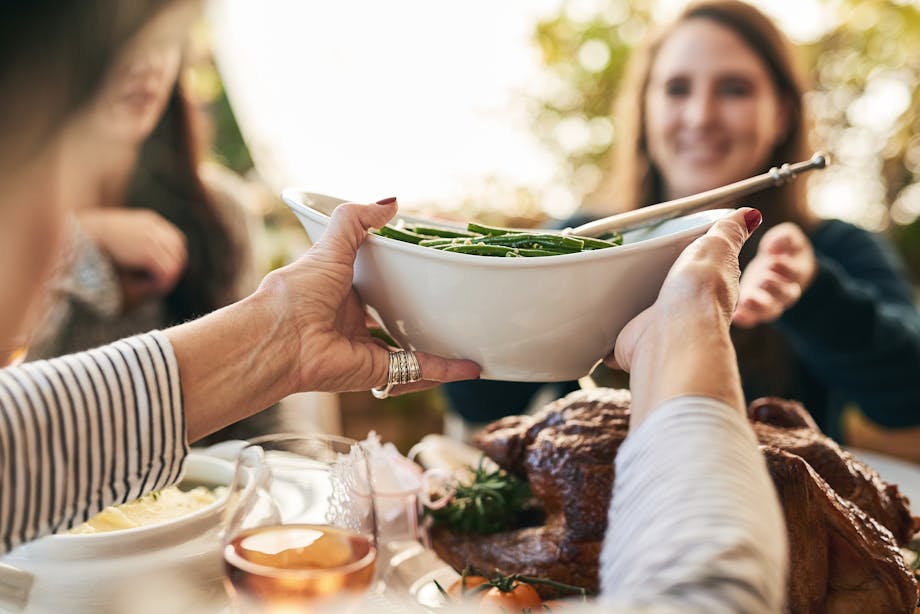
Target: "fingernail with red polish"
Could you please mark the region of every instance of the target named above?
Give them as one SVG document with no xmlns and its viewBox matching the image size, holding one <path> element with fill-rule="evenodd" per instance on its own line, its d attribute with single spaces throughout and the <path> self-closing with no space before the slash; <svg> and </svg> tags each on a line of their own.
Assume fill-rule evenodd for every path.
<svg viewBox="0 0 920 614">
<path fill-rule="evenodd" d="M 747 228 L 749 232 L 753 232 L 762 222 L 762 216 L 760 212 L 756 209 L 752 209 L 745 214 L 744 218 Z"/>
<path fill-rule="evenodd" d="M 396 202 L 397 198 L 398 197 L 389 197 L 384 199 L 383 199 L 376 202 L 376 204 L 383 205 L 388 205 Z"/>
</svg>

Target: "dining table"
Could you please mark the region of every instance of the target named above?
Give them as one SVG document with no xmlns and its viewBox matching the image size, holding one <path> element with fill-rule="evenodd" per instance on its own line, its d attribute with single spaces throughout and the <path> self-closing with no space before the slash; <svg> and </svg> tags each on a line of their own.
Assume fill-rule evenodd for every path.
<svg viewBox="0 0 920 614">
<path fill-rule="evenodd" d="M 396 546 L 382 550 L 378 563 L 378 581 L 366 598 L 360 612 L 388 613 L 405 612 L 436 612 L 443 602 L 434 580 L 447 586 L 459 575 L 419 541 L 407 540 Z M 220 544 L 216 540 L 209 559 L 202 561 L 199 574 L 154 574 L 133 588 L 128 603 L 133 614 L 159 613 L 169 611 L 208 614 L 235 614 L 235 610 L 223 586 Z M 43 595 L 33 593 L 43 587 L 37 584 L 23 595 L 24 579 L 14 567 L 17 560 L 15 551 L 0 560 L 0 614 L 52 614 Z M 890 457 L 878 452 L 849 448 L 848 451 L 874 468 L 884 480 L 894 484 L 915 504 L 914 511 L 920 513 L 920 465 Z M 80 609 L 77 597 L 85 588 L 81 584 L 99 579 L 90 577 L 90 572 L 81 565 L 67 565 L 65 560 L 55 573 L 66 573 L 74 592 L 73 611 L 90 611 L 115 614 L 124 611 L 125 600 L 109 609 L 97 602 L 86 609 Z M 232 447 L 223 446 L 213 450 L 198 450 L 195 454 L 204 455 L 213 454 L 216 458 L 225 460 L 234 456 Z M 66 603 L 69 596 L 65 592 L 55 596 L 56 603 Z M 203 539 L 220 540 L 215 532 L 207 535 Z"/>
</svg>

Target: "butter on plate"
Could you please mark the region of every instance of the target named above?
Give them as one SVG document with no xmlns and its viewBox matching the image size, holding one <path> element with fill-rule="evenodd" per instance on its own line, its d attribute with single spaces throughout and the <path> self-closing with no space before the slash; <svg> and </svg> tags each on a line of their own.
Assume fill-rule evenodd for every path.
<svg viewBox="0 0 920 614">
<path fill-rule="evenodd" d="M 210 489 L 201 485 L 185 492 L 176 486 L 170 486 L 130 502 L 115 506 L 109 506 L 86 522 L 69 530 L 66 534 L 86 534 L 116 531 L 150 525 L 184 516 L 209 505 L 215 501 L 222 495 L 225 488 Z"/>
</svg>

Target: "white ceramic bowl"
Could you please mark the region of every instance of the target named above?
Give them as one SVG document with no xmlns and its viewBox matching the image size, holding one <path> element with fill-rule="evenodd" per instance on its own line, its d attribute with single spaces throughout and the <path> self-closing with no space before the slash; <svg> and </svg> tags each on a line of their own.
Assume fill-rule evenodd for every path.
<svg viewBox="0 0 920 614">
<path fill-rule="evenodd" d="M 613 347 L 618 333 L 629 320 L 654 302 L 665 276 L 681 251 L 729 210 L 719 209 L 696 213 L 662 223 L 651 229 L 627 233 L 621 247 L 565 255 L 535 258 L 499 258 L 444 252 L 372 234 L 359 251 L 353 285 L 389 334 L 404 347 L 448 357 L 469 359 L 481 365 L 483 379 L 544 382 L 573 380 L 588 374 Z M 314 242 L 321 236 L 329 221 L 329 213 L 343 200 L 290 187 L 281 194 L 284 202 L 292 209 Z M 404 216 L 405 220 L 443 224 Z"/>
<path fill-rule="evenodd" d="M 221 596 L 222 563 L 219 534 L 221 519 L 227 497 L 222 497 L 213 503 L 182 517 L 142 527 L 97 534 L 65 534 L 49 536 L 18 547 L 0 560 L 6 567 L 0 566 L 0 612 L 47 613 L 91 613 L 124 612 L 126 602 L 134 612 L 147 612 L 151 597 L 161 612 L 177 611 L 178 604 L 197 599 L 201 591 L 211 591 Z M 228 486 L 234 476 L 234 463 L 193 452 L 188 457 L 182 482 L 191 485 Z"/>
</svg>

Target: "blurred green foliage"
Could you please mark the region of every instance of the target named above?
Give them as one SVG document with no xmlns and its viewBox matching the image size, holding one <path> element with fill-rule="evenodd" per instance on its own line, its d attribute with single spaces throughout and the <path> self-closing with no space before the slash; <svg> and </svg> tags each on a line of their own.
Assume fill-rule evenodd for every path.
<svg viewBox="0 0 920 614">
<path fill-rule="evenodd" d="M 245 174 L 254 168 L 254 164 L 243 138 L 225 91 L 221 88 L 219 96 L 211 102 L 211 111 L 215 134 L 213 146 L 213 154 L 218 161 L 240 174 Z"/>
<path fill-rule="evenodd" d="M 619 85 L 633 46 L 644 36 L 652 19 L 651 12 L 654 4 L 653 0 L 608 0 L 607 5 L 591 17 L 583 15 L 576 19 L 566 10 L 569 2 L 564 3 L 558 15 L 539 23 L 535 34 L 545 66 L 551 76 L 550 95 L 542 100 L 541 109 L 536 118 L 535 127 L 540 138 L 565 161 L 576 184 L 579 172 L 586 168 L 599 168 L 613 144 L 614 134 L 612 130 L 608 140 L 571 139 L 566 137 L 566 130 L 571 130 L 580 124 L 588 128 L 593 121 L 610 119 L 613 104 L 619 92 Z M 606 62 L 586 60 L 592 48 L 599 49 L 598 44 L 606 48 Z M 593 187 L 590 182 L 581 186 L 586 193 Z M 583 141 L 581 146 L 572 147 L 573 141 Z"/>
<path fill-rule="evenodd" d="M 193 31 L 186 60 L 188 64 L 185 79 L 195 98 L 202 107 L 203 115 L 208 120 L 208 135 L 209 155 L 217 162 L 241 175 L 245 175 L 254 168 L 254 164 L 237 122 L 224 88 L 222 80 L 211 53 L 210 33 L 205 23 L 201 21 Z"/>
<path fill-rule="evenodd" d="M 827 16 L 827 26 L 817 38 L 799 45 L 813 84 L 806 100 L 814 120 L 813 136 L 814 146 L 829 150 L 837 165 L 812 181 L 812 205 L 821 215 L 846 219 L 875 230 L 887 230 L 911 266 L 916 280 L 920 280 L 920 90 L 920 7 L 915 3 L 886 0 L 820 0 L 821 9 Z M 585 9 L 586 2 L 565 0 L 556 15 L 539 23 L 534 34 L 551 84 L 541 96 L 534 129 L 565 166 L 571 182 L 583 196 L 589 195 L 606 177 L 605 159 L 616 138 L 615 123 L 606 140 L 598 122 L 608 121 L 630 51 L 641 40 L 652 23 L 656 3 L 652 0 L 598 0 Z M 842 191 L 855 196 L 857 205 L 843 206 Z"/>
</svg>

